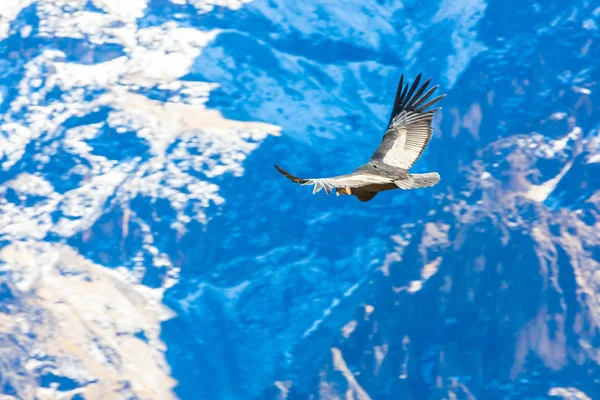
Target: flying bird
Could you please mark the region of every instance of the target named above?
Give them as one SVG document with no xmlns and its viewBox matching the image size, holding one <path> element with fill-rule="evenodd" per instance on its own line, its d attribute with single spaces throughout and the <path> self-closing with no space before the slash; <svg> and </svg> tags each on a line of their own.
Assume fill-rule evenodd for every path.
<svg viewBox="0 0 600 400">
<path fill-rule="evenodd" d="M 431 79 L 428 79 L 419 87 L 422 74 L 419 74 L 409 89 L 408 83 L 404 86 L 404 74 L 401 75 L 390 119 L 382 140 L 380 144 L 368 162 L 349 174 L 325 178 L 317 178 L 305 179 L 294 176 L 275 165 L 276 169 L 287 178 L 298 184 L 307 185 L 314 185 L 313 195 L 323 189 L 328 195 L 335 189 L 337 195 L 343 194 L 356 196 L 360 201 L 365 202 L 374 198 L 379 192 L 397 189 L 411 189 L 428 187 L 437 184 L 440 180 L 439 174 L 435 172 L 416 174 L 412 174 L 408 171 L 416 163 L 431 139 L 433 130 L 431 124 L 434 114 L 442 107 L 427 109 L 443 98 L 445 93 L 427 101 L 439 86 L 435 86 L 425 92 Z"/>
</svg>

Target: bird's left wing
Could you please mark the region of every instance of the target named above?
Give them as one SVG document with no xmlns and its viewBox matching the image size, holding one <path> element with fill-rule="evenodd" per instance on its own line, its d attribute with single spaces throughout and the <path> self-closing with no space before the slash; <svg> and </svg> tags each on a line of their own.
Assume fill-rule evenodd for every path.
<svg viewBox="0 0 600 400">
<path fill-rule="evenodd" d="M 304 185 L 314 185 L 313 195 L 323 189 L 329 194 L 331 193 L 333 188 L 337 189 L 340 188 L 357 188 L 373 184 L 388 183 L 392 181 L 388 178 L 381 176 L 357 172 L 349 174 L 326 178 L 321 178 L 303 179 L 292 175 L 275 164 L 275 168 L 284 176 L 294 182 Z"/>
<path fill-rule="evenodd" d="M 432 128 L 431 124 L 434 113 L 440 108 L 426 109 L 441 100 L 446 95 L 440 95 L 427 102 L 438 86 L 433 87 L 424 93 L 431 79 L 427 79 L 417 91 L 421 77 L 420 73 L 409 89 L 408 84 L 403 87 L 404 75 L 400 80 L 389 124 L 381 143 L 371 158 L 389 165 L 407 170 L 411 168 L 421 155 L 432 137 Z"/>
</svg>

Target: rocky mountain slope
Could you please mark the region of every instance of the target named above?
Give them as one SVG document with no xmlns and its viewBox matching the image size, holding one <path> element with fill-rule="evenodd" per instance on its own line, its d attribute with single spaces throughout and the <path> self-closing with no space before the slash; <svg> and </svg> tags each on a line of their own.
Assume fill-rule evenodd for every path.
<svg viewBox="0 0 600 400">
<path fill-rule="evenodd" d="M 589 2 L 445 1 L 316 2 L 292 4 L 277 1 L 141 0 L 124 3 L 106 0 L 12 1 L 0 7 L 1 96 L 0 147 L 1 180 L 0 221 L 0 391 L 7 398 L 281 399 L 514 398 L 594 398 L 598 396 L 598 262 L 599 150 L 597 106 L 599 11 Z M 368 158 L 385 126 L 398 77 L 403 71 L 412 78 L 420 72 L 432 77 L 448 95 L 435 122 L 435 136 L 415 170 L 440 172 L 443 181 L 432 189 L 386 195 L 364 204 L 345 197 L 314 196 L 282 179 L 272 167 L 274 161 L 303 176 L 345 172 Z"/>
<path fill-rule="evenodd" d="M 2 177 L 0 208 L 0 265 L 1 333 L 0 392 L 9 398 L 29 399 L 56 398 L 174 398 L 175 381 L 164 356 L 165 344 L 160 337 L 160 323 L 175 314 L 162 303 L 165 290 L 177 282 L 180 269 L 158 239 L 163 236 L 181 237 L 190 223 L 206 224 L 206 208 L 224 201 L 211 178 L 223 174 L 241 175 L 243 159 L 269 134 L 278 134 L 279 128 L 273 125 L 229 120 L 204 106 L 214 83 L 181 81 L 206 44 L 215 39 L 216 32 L 183 27 L 173 22 L 145 28 L 138 23 L 148 5 L 144 2 L 115 3 L 106 1 L 28 1 L 1 5 L 5 27 L 0 41 L 2 86 L 0 150 Z"/>
</svg>

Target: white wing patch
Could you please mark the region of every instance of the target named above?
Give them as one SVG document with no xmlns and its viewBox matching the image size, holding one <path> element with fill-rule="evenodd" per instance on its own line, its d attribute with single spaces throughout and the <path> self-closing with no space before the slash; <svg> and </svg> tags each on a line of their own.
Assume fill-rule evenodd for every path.
<svg viewBox="0 0 600 400">
<path fill-rule="evenodd" d="M 421 155 L 431 138 L 433 130 L 431 124 L 433 117 L 433 112 L 428 112 L 420 114 L 407 112 L 401 112 L 392 123 L 388 134 L 398 135 L 391 149 L 387 152 L 382 161 L 389 165 L 409 170 Z"/>
<path fill-rule="evenodd" d="M 421 74 L 419 74 L 409 89 L 408 83 L 403 87 L 404 75 L 401 76 L 388 126 L 381 143 L 372 157 L 389 165 L 406 170 L 411 168 L 421 155 L 431 138 L 433 130 L 431 124 L 434 113 L 441 108 L 427 109 L 446 96 L 443 94 L 429 100 L 432 94 L 437 90 L 438 86 L 434 86 L 426 92 L 425 91 L 431 79 L 427 79 L 419 88 Z"/>
<path fill-rule="evenodd" d="M 396 128 L 392 134 L 396 136 L 392 147 L 388 151 L 383 158 L 382 161 L 386 164 L 399 167 L 404 164 L 404 149 L 407 137 L 406 133 L 407 133 L 406 129 L 400 128 L 401 129 Z"/>
<path fill-rule="evenodd" d="M 349 175 L 331 178 L 309 179 L 302 185 L 314 185 L 313 194 L 317 193 L 323 189 L 329 194 L 331 193 L 333 188 L 356 188 L 373 184 L 382 184 L 391 182 L 390 178 L 388 178 L 381 176 L 369 174 L 359 174 L 355 175 Z"/>
</svg>

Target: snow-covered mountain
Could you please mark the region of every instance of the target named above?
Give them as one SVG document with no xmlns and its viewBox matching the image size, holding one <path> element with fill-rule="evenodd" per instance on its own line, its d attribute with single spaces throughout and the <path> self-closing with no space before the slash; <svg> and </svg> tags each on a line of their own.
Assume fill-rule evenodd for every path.
<svg viewBox="0 0 600 400">
<path fill-rule="evenodd" d="M 600 145 L 597 95 L 600 9 L 590 1 L 525 3 L 516 1 L 480 0 L 306 2 L 213 0 L 4 0 L 0 7 L 0 392 L 7 399 L 310 399 L 537 398 L 592 399 L 599 396 L 600 252 Z M 413 78 L 422 71 L 448 94 L 435 121 L 435 136 L 415 169 L 439 171 L 443 181 L 432 189 L 383 195 L 364 205 L 352 198 L 315 195 L 282 179 L 272 167 L 274 161 L 303 176 L 347 172 L 370 156 L 384 129 L 400 73 Z"/>
</svg>

